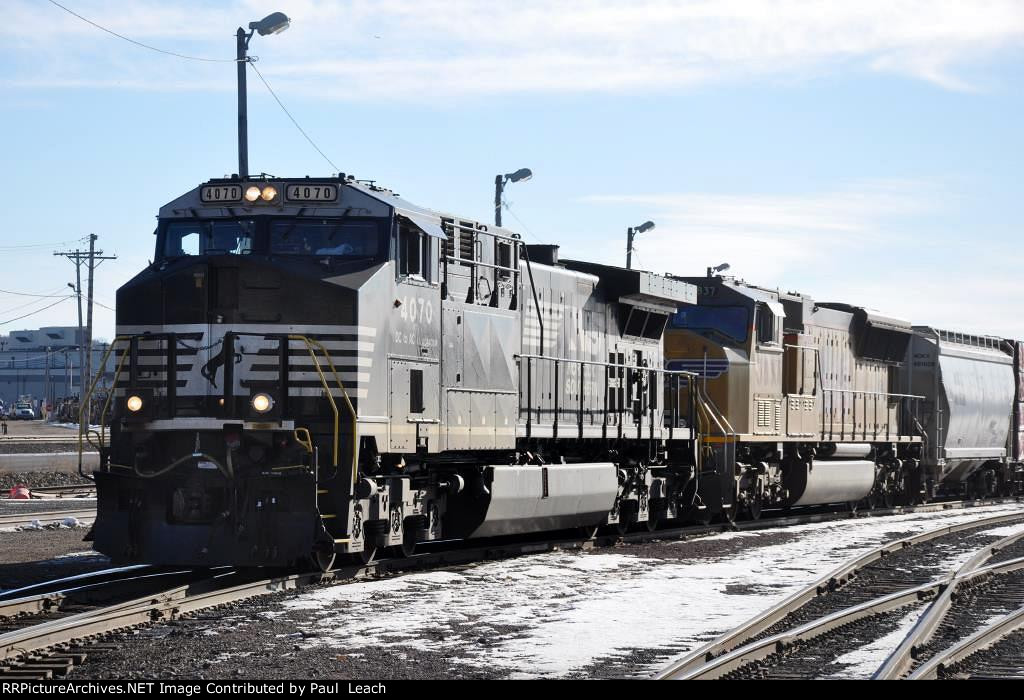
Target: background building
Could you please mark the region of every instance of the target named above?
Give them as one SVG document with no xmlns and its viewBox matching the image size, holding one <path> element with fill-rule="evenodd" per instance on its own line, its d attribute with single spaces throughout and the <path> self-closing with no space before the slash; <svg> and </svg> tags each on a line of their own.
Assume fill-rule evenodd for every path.
<svg viewBox="0 0 1024 700">
<path fill-rule="evenodd" d="M 8 335 L 0 335 L 0 400 L 10 407 L 21 395 L 31 395 L 36 409 L 44 399 L 54 406 L 60 399 L 80 396 L 80 348 L 84 334 L 77 326 L 59 326 L 28 330 L 13 331 Z M 97 372 L 108 343 L 95 339 L 92 350 L 92 372 Z M 114 363 L 112 357 L 108 362 L 101 385 L 109 385 L 113 378 Z"/>
</svg>

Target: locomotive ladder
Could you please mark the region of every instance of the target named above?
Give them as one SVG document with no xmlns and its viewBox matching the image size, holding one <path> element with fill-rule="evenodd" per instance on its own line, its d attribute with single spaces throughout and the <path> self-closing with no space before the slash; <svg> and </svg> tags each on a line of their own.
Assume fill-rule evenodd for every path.
<svg viewBox="0 0 1024 700">
<path fill-rule="evenodd" d="M 698 382 L 694 381 L 691 385 L 695 399 L 698 420 L 700 424 L 698 440 L 700 447 L 697 451 L 698 460 L 695 471 L 698 490 L 700 475 L 704 468 L 705 460 L 714 454 L 714 445 L 722 444 L 723 472 L 727 469 L 735 470 L 737 451 L 738 435 L 727 419 L 707 393 L 705 388 Z M 695 500 L 699 491 L 695 490 Z"/>
<path fill-rule="evenodd" d="M 109 344 L 99 364 L 99 370 L 91 382 L 88 389 L 80 399 L 78 423 L 78 474 L 84 478 L 92 479 L 84 473 L 83 464 L 84 442 L 86 441 L 101 451 L 105 444 L 105 419 L 111 400 L 130 348 L 126 347 L 121 351 L 110 391 L 108 393 L 100 417 L 100 432 L 97 434 L 90 429 L 91 416 L 88 410 L 92 397 L 106 369 L 107 362 L 117 343 L 130 341 L 130 336 L 117 336 Z M 99 444 L 92 443 L 89 434 L 96 434 L 99 439 Z"/>
<path fill-rule="evenodd" d="M 307 336 L 294 334 L 287 336 L 286 341 L 295 341 L 304 343 L 318 375 L 325 395 L 331 407 L 333 416 L 333 425 L 332 464 L 336 471 L 339 467 L 339 435 L 340 413 L 316 350 L 321 352 L 340 391 L 351 420 L 351 434 L 350 463 L 351 471 L 348 494 L 350 500 L 354 495 L 358 474 L 358 426 L 357 413 L 346 390 L 329 352 L 322 343 Z M 323 513 L 320 504 L 320 497 L 330 494 L 330 489 L 320 488 L 316 465 L 314 465 L 314 480 L 316 491 L 317 512 L 322 521 L 334 520 L 338 517 L 336 513 Z M 342 529 L 343 538 L 333 538 L 335 544 L 347 544 L 352 540 L 349 531 L 350 517 Z M 312 455 L 313 449 L 309 433 L 305 430 L 306 440 L 300 442 Z"/>
</svg>

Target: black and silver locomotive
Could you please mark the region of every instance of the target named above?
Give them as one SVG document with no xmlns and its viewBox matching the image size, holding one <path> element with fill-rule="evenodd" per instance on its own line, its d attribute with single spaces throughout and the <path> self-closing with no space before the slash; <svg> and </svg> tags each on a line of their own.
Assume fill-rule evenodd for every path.
<svg viewBox="0 0 1024 700">
<path fill-rule="evenodd" d="M 680 515 L 694 501 L 694 437 L 686 406 L 665 401 L 667 383 L 680 378 L 663 370 L 662 333 L 672 313 L 697 297 L 693 285 L 644 272 L 557 260 L 557 247 L 524 245 L 512 232 L 417 207 L 375 184 L 342 177 L 335 179 L 213 179 L 160 209 L 155 262 L 118 291 L 115 395 L 101 422 L 111 431 L 101 450 L 95 547 L 116 561 L 185 564 L 285 565 L 306 558 L 328 567 L 338 552 L 368 559 L 383 547 L 411 550 L 417 543 L 609 525 L 622 528 Z"/>
<path fill-rule="evenodd" d="M 681 278 L 558 258 L 558 246 L 526 245 L 511 231 L 416 206 L 372 182 L 339 178 L 234 178 L 209 181 L 160 209 L 154 262 L 118 291 L 115 389 L 94 422 L 101 425 L 95 548 L 117 561 L 186 565 L 284 566 L 304 561 L 328 569 L 339 553 L 367 561 L 387 547 L 409 554 L 419 543 L 522 535 L 538 531 L 655 528 L 660 521 L 758 517 L 763 509 L 834 503 L 883 503 L 929 497 L 951 478 L 980 494 L 1020 490 L 1019 406 L 1024 405 L 1024 368 L 1019 345 L 919 328 L 857 307 L 819 302 L 722 278 Z M 989 389 L 979 400 L 958 379 L 968 370 Z M 971 426 L 1000 418 L 1004 421 L 977 440 Z M 963 401 L 979 409 L 964 423 Z"/>
</svg>

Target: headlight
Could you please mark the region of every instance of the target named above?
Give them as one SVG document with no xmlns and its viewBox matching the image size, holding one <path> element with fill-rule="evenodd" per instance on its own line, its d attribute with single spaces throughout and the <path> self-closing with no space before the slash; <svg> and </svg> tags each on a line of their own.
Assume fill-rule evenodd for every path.
<svg viewBox="0 0 1024 700">
<path fill-rule="evenodd" d="M 260 393 L 252 397 L 251 404 L 254 410 L 259 413 L 265 413 L 273 407 L 273 399 L 268 394 Z"/>
<path fill-rule="evenodd" d="M 132 412 L 137 412 L 141 410 L 143 405 L 143 401 L 141 397 L 133 395 L 128 398 L 126 402 L 127 408 Z"/>
<path fill-rule="evenodd" d="M 273 200 L 277 195 L 277 191 L 274 187 L 270 186 L 266 186 L 262 189 L 261 196 L 263 200 L 268 202 Z"/>
<path fill-rule="evenodd" d="M 245 195 L 245 199 L 250 202 L 254 202 L 261 197 L 261 193 L 260 188 L 256 186 L 251 186 L 246 189 Z"/>
</svg>

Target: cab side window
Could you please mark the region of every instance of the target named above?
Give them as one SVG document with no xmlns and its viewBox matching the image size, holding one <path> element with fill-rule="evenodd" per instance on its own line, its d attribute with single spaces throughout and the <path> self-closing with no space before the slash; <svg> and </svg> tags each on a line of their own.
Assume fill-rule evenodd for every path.
<svg viewBox="0 0 1024 700">
<path fill-rule="evenodd" d="M 771 310 L 765 304 L 757 304 L 757 341 L 759 344 L 776 343 L 775 330 L 775 317 Z"/>
<path fill-rule="evenodd" d="M 431 281 L 430 266 L 430 239 L 422 231 L 403 222 L 399 226 L 398 249 L 398 274 L 403 277 L 413 277 Z"/>
</svg>

